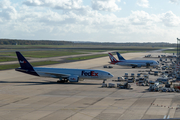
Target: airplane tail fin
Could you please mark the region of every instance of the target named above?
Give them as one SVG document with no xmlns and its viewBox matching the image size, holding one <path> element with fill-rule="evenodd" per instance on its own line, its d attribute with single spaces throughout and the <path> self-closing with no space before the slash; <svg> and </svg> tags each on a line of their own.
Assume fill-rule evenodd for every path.
<svg viewBox="0 0 180 120">
<path fill-rule="evenodd" d="M 120 54 L 119 52 L 116 52 L 117 55 L 119 60 L 125 60 Z"/>
<path fill-rule="evenodd" d="M 118 61 L 111 53 L 107 53 L 109 54 L 109 58 L 110 58 L 112 64 L 118 62 Z"/>
<path fill-rule="evenodd" d="M 24 57 L 19 51 L 16 51 L 16 54 L 19 61 L 19 63 L 21 67 L 21 69 L 27 70 L 31 70 L 34 71 L 33 67 L 32 66 Z"/>
</svg>

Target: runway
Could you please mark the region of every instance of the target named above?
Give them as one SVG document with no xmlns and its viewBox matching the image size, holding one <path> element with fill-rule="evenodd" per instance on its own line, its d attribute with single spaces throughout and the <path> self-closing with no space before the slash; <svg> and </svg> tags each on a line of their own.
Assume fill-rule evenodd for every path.
<svg viewBox="0 0 180 120">
<path fill-rule="evenodd" d="M 133 89 L 131 90 L 112 88 L 101 88 L 102 80 L 89 80 L 81 81 L 78 83 L 66 83 L 64 84 L 56 83 L 57 79 L 49 78 L 43 78 L 29 75 L 18 72 L 14 70 L 6 70 L 0 72 L 0 119 L 3 120 L 71 120 L 120 120 L 139 119 L 176 118 L 180 118 L 180 111 L 179 107 L 180 103 L 180 93 L 169 93 L 149 92 L 146 90 L 148 87 L 137 86 L 133 83 L 132 85 Z M 45 66 L 48 67 L 71 68 L 75 68 L 98 69 L 108 71 L 114 75 L 114 79 L 120 76 L 124 75 L 125 72 L 132 73 L 136 73 L 140 68 L 136 69 L 124 68 L 117 66 L 111 69 L 107 69 L 103 68 L 103 65 L 107 65 L 109 61 L 108 55 L 107 57 L 105 57 L 94 59 L 76 62 L 60 64 Z M 126 53 L 128 54 L 123 54 L 124 58 L 128 59 L 137 58 L 141 58 L 148 53 Z M 106 83 L 112 82 L 110 78 Z"/>
</svg>

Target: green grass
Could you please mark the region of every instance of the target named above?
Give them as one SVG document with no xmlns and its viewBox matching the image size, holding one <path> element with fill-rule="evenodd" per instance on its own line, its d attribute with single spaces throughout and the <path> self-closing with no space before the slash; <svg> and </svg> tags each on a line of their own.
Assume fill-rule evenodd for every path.
<svg viewBox="0 0 180 120">
<path fill-rule="evenodd" d="M 96 58 L 101 57 L 107 56 L 107 54 L 100 54 L 98 55 L 92 55 L 79 57 L 69 58 L 66 59 L 68 60 L 84 60 Z"/>
<path fill-rule="evenodd" d="M 17 61 L 17 58 L 13 58 L 0 56 L 0 62 L 15 61 Z"/>
<path fill-rule="evenodd" d="M 77 60 L 75 61 L 79 60 L 83 60 L 92 59 L 96 58 L 103 57 L 107 56 L 108 58 L 108 54 L 97 54 L 99 55 L 94 55 L 84 56 L 78 57 L 68 58 L 65 60 Z M 143 52 L 141 51 L 117 51 L 121 54 L 123 53 L 136 52 Z M 116 55 L 114 52 L 113 55 Z"/>
<path fill-rule="evenodd" d="M 86 49 L 91 48 L 95 48 L 93 49 L 100 48 L 116 49 L 142 49 L 146 50 L 146 49 L 150 50 L 149 49 L 153 50 L 157 49 L 168 48 L 166 47 L 159 47 L 145 46 L 141 46 L 141 44 L 138 46 L 127 46 L 119 45 L 118 43 L 116 44 L 111 45 L 113 44 L 81 44 L 65 45 L 0 45 L 0 48 L 3 49 L 33 49 L 48 48 L 55 48 L 53 49 L 58 48 L 88 48 Z"/>
<path fill-rule="evenodd" d="M 97 54 L 99 55 L 95 55 L 83 56 L 79 57 L 67 58 L 67 60 L 77 60 L 75 61 L 80 60 L 85 60 L 92 59 L 96 58 L 103 57 L 107 56 L 108 58 L 108 54 Z M 120 52 L 123 53 L 127 53 L 125 52 Z M 114 52 L 113 55 L 115 54 Z"/>
<path fill-rule="evenodd" d="M 85 53 L 86 52 L 104 52 L 108 50 L 90 50 L 86 49 L 88 50 L 78 50 Z"/>
<path fill-rule="evenodd" d="M 37 66 L 48 65 L 55 64 L 59 64 L 61 62 L 55 61 L 43 61 L 39 62 L 32 62 L 31 65 L 33 66 Z"/>
<path fill-rule="evenodd" d="M 24 55 L 23 56 L 27 57 L 38 58 L 44 58 L 55 57 L 64 56 L 73 55 L 84 54 L 90 52 L 103 52 L 108 50 L 95 50 L 97 49 L 93 50 L 89 49 L 85 50 L 79 49 L 56 49 L 54 50 L 46 50 L 42 51 L 44 50 L 40 51 L 41 50 L 35 51 L 24 51 L 20 52 Z M 3 56 L 16 56 L 16 53 L 14 52 L 0 52 L 0 55 Z M 119 51 L 122 53 L 129 52 L 141 52 L 139 51 L 135 51 L 129 50 L 131 51 L 124 50 Z"/>
<path fill-rule="evenodd" d="M 177 53 L 177 49 L 169 49 L 167 50 L 162 51 L 165 53 Z"/>
<path fill-rule="evenodd" d="M 162 51 L 165 53 L 177 53 L 177 51 Z"/>
<path fill-rule="evenodd" d="M 57 64 L 60 62 L 54 61 L 43 61 L 39 62 L 34 62 L 30 64 L 33 66 L 37 66 L 48 65 L 53 64 Z M 20 65 L 18 64 L 10 64 L 8 65 L 0 65 L 0 70 L 14 69 L 20 67 Z"/>
<path fill-rule="evenodd" d="M 61 56 L 72 55 L 83 54 L 83 53 L 76 50 L 50 50 L 46 51 L 26 51 L 20 52 L 24 55 L 23 56 L 27 57 L 40 58 L 45 58 L 54 57 Z M 16 56 L 16 53 L 14 52 L 7 52 L 9 53 L 3 52 L 5 53 L 0 53 L 0 55 L 7 56 Z"/>
<path fill-rule="evenodd" d="M 10 65 L 0 65 L 0 70 L 4 70 L 17 68 L 19 67 L 19 64 L 12 64 Z"/>
<path fill-rule="evenodd" d="M 123 51 L 129 51 L 127 52 L 134 51 L 139 51 L 143 52 L 151 50 L 159 49 L 162 47 L 156 47 L 132 46 L 121 46 L 114 44 L 115 45 L 111 45 L 105 44 L 107 45 L 99 44 L 88 44 L 82 45 L 84 44 L 78 45 L 79 44 L 75 45 L 0 45 L 0 55 L 7 56 L 16 56 L 15 51 L 23 51 L 21 52 L 25 57 L 41 58 L 45 58 L 61 56 L 73 55 L 82 54 L 90 52 L 101 52 L 114 50 Z M 9 50 L 13 51 L 15 52 L 7 52 Z M 22 50 L 30 50 L 28 51 L 24 51 Z M 32 50 L 34 49 L 39 49 L 37 50 Z M 4 50 L 5 52 L 3 52 Z"/>
</svg>

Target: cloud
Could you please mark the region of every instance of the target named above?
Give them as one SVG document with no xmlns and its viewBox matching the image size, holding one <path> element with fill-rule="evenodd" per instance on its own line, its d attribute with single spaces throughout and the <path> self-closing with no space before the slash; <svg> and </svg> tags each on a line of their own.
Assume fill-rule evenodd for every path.
<svg viewBox="0 0 180 120">
<path fill-rule="evenodd" d="M 2 22 L 4 20 L 10 20 L 18 18 L 17 17 L 17 13 L 16 9 L 12 6 L 9 0 L 4 0 L 0 2 L 0 21 Z"/>
<path fill-rule="evenodd" d="M 157 15 L 151 14 L 151 15 L 144 11 L 132 11 L 131 16 L 130 14 L 129 20 L 132 25 L 150 25 L 156 22 L 159 22 L 160 20 Z"/>
<path fill-rule="evenodd" d="M 116 2 L 120 2 L 120 0 L 92 0 L 92 6 L 93 10 L 105 11 L 114 12 L 121 10 L 121 9 L 116 3 Z"/>
<path fill-rule="evenodd" d="M 154 15 L 156 14 L 150 14 L 144 11 L 132 11 L 131 15 L 128 18 L 131 24 L 134 25 L 141 25 L 141 26 L 143 25 L 148 27 L 149 26 L 153 25 L 153 24 L 155 25 L 160 23 L 166 26 L 167 27 L 178 27 L 180 24 L 180 17 L 175 15 L 172 11 L 169 11 L 165 13 Z"/>
<path fill-rule="evenodd" d="M 75 9 L 80 9 L 82 7 L 81 3 L 82 5 L 82 0 L 27 0 L 22 3 L 28 6 L 37 6 L 48 7 L 56 9 L 62 9 L 66 10 Z"/>
<path fill-rule="evenodd" d="M 149 1 L 147 0 L 137 0 L 137 3 L 136 4 L 141 7 L 148 8 L 149 8 Z"/>
<path fill-rule="evenodd" d="M 148 12 L 138 10 L 134 11 L 124 17 L 118 17 L 121 16 L 116 14 L 118 13 L 109 12 L 105 14 L 98 9 L 106 11 L 114 11 L 118 10 L 115 8 L 104 6 L 99 7 L 97 10 L 87 6 L 82 5 L 82 0 L 61 1 L 60 5 L 60 1 L 54 0 L 49 1 L 47 0 L 27 0 L 21 4 L 15 6 L 14 4 L 9 2 L 9 0 L 5 0 L 7 1 L 0 2 L 0 28 L 1 37 L 8 38 L 36 39 L 40 39 L 77 40 L 92 40 L 96 41 L 98 40 L 103 41 L 107 41 L 112 40 L 118 42 L 130 41 L 135 40 L 139 42 L 144 39 L 149 40 L 153 38 L 155 41 L 156 37 L 160 39 L 163 36 L 167 36 L 168 39 L 172 38 L 173 36 L 167 34 L 180 33 L 178 29 L 180 18 L 170 11 L 164 13 L 158 14 L 151 14 Z M 114 2 L 115 4 L 120 1 L 101 0 L 103 3 Z M 62 6 L 58 9 L 57 6 Z"/>
<path fill-rule="evenodd" d="M 180 24 L 180 17 L 176 16 L 172 11 L 168 11 L 168 12 L 162 14 L 162 15 L 161 19 L 165 26 L 170 27 L 178 27 Z"/>
<path fill-rule="evenodd" d="M 1 1 L 0 2 L 0 9 L 4 9 L 11 5 L 11 4 L 9 0 L 3 0 Z"/>
<path fill-rule="evenodd" d="M 179 3 L 180 0 L 170 0 L 170 3 L 176 4 L 180 4 Z"/>
</svg>

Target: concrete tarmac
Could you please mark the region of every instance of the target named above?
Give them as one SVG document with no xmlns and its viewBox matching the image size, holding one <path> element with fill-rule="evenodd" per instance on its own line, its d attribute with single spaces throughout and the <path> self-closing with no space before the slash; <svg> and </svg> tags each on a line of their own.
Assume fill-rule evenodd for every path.
<svg viewBox="0 0 180 120">
<path fill-rule="evenodd" d="M 110 88 L 101 88 L 102 80 L 89 80 L 81 81 L 77 83 L 56 83 L 57 79 L 49 78 L 45 78 L 33 76 L 21 73 L 14 70 L 6 70 L 0 72 L 0 120 L 120 120 L 139 119 L 176 118 L 180 118 L 180 107 L 179 109 L 180 101 L 180 93 L 170 93 L 148 92 L 147 89 L 149 87 L 137 86 L 133 82 L 131 85 L 133 89 L 128 90 L 124 89 Z M 146 68 L 140 68 L 132 69 L 128 67 L 114 66 L 111 69 L 103 68 L 103 65 L 107 65 L 109 61 L 108 55 L 107 57 L 105 57 L 94 59 L 76 62 L 45 66 L 48 67 L 71 68 L 99 69 L 111 72 L 114 76 L 113 80 L 120 76 L 123 76 L 125 72 L 132 73 L 136 73 L 140 70 L 146 70 Z M 146 53 L 128 53 L 123 55 L 127 59 L 137 58 L 141 59 Z M 108 83 L 112 82 L 112 78 L 106 81 Z"/>
</svg>

